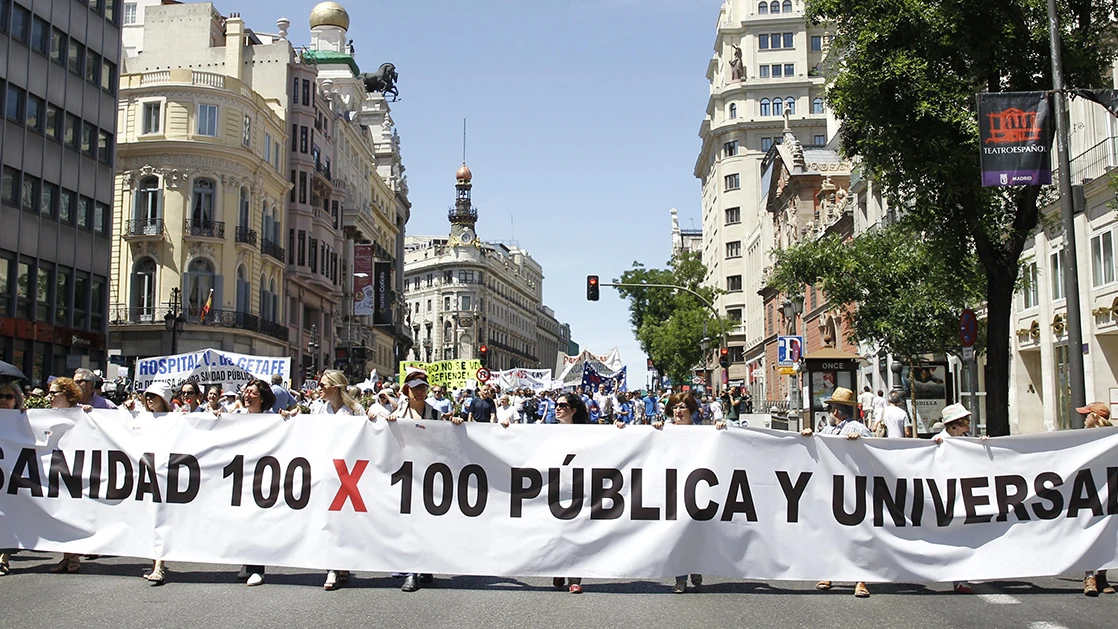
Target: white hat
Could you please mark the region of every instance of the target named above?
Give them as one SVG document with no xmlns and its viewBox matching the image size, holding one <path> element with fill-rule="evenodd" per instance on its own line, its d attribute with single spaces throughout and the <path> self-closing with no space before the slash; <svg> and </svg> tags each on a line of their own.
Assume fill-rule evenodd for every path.
<svg viewBox="0 0 1118 629">
<path fill-rule="evenodd" d="M 146 388 L 144 392 L 146 394 L 153 394 L 157 395 L 163 399 L 168 407 L 168 408 L 172 408 L 172 389 L 167 383 L 161 382 L 154 382 Z"/>
<path fill-rule="evenodd" d="M 961 404 L 956 403 L 945 407 L 942 411 L 942 421 L 944 425 L 950 424 L 951 423 L 971 416 L 971 412 L 968 410 Z"/>
</svg>

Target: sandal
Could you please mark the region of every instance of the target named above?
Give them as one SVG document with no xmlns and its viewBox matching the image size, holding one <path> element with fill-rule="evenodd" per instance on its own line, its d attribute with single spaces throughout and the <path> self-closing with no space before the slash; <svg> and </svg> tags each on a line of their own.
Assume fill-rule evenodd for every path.
<svg viewBox="0 0 1118 629">
<path fill-rule="evenodd" d="M 832 581 L 820 581 L 815 585 L 816 589 L 821 590 L 830 590 L 832 586 Z"/>
<path fill-rule="evenodd" d="M 870 597 L 870 593 L 867 587 L 863 582 L 858 582 L 855 587 L 854 596 L 860 598 L 866 598 Z"/>
<path fill-rule="evenodd" d="M 0 576 L 5 576 L 10 574 L 9 558 L 9 554 L 5 552 L 6 553 L 0 553 Z"/>
<path fill-rule="evenodd" d="M 573 594 L 579 594 L 583 592 L 583 587 L 579 584 L 572 584 L 569 588 L 569 592 Z"/>
<path fill-rule="evenodd" d="M 57 565 L 50 569 L 50 572 L 55 574 L 76 573 L 80 571 L 80 560 L 78 555 L 65 554 L 64 557 Z"/>
</svg>

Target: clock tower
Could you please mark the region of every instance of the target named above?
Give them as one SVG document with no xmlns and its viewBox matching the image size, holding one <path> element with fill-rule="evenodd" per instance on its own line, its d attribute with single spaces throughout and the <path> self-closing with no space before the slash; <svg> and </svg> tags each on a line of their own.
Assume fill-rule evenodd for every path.
<svg viewBox="0 0 1118 629">
<path fill-rule="evenodd" d="M 475 230 L 475 226 L 477 219 L 477 209 L 472 206 L 471 194 L 472 182 L 472 173 L 464 161 L 456 175 L 456 200 L 448 215 L 451 226 L 449 243 L 452 247 L 463 246 L 477 246 L 477 238 Z"/>
</svg>

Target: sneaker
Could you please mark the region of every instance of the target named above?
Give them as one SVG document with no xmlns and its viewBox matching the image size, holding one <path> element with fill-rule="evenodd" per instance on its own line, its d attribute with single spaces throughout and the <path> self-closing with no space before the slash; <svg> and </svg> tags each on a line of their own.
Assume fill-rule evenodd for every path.
<svg viewBox="0 0 1118 629">
<path fill-rule="evenodd" d="M 1096 581 L 1097 587 L 1101 593 L 1112 594 L 1116 593 L 1113 585 L 1109 584 L 1105 570 L 1096 571 Z"/>
<path fill-rule="evenodd" d="M 323 586 L 323 590 L 331 591 L 337 589 L 338 585 L 338 580 L 336 571 L 330 570 L 327 574 L 325 582 Z"/>
<path fill-rule="evenodd" d="M 260 573 L 253 573 L 247 577 L 246 585 L 251 587 L 260 585 L 264 583 L 264 575 Z"/>
<path fill-rule="evenodd" d="M 419 588 L 417 575 L 413 574 L 408 574 L 401 588 L 401 591 L 406 592 L 416 592 Z"/>
<path fill-rule="evenodd" d="M 954 585 L 954 592 L 961 594 L 972 594 L 973 591 L 969 584 L 965 583 L 959 583 Z"/>
<path fill-rule="evenodd" d="M 579 584 L 571 584 L 569 588 L 569 592 L 573 594 L 579 594 L 583 592 L 583 587 Z"/>
<path fill-rule="evenodd" d="M 686 577 L 682 579 L 677 579 L 673 588 L 673 593 L 686 593 L 687 582 Z"/>
<path fill-rule="evenodd" d="M 702 586 L 703 582 L 703 578 L 701 574 L 690 574 L 692 585 L 697 588 Z"/>
<path fill-rule="evenodd" d="M 1084 580 L 1084 594 L 1089 597 L 1097 597 L 1099 593 L 1095 576 L 1091 575 L 1092 576 L 1086 576 Z"/>
</svg>

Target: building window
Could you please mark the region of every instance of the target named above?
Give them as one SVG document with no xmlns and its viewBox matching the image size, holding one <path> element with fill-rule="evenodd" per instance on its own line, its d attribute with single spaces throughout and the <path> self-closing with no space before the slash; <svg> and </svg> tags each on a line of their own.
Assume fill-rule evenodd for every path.
<svg viewBox="0 0 1118 629">
<path fill-rule="evenodd" d="M 772 116 L 783 116 L 783 102 L 781 99 L 777 98 L 772 100 Z"/>
<path fill-rule="evenodd" d="M 734 207 L 732 208 L 727 208 L 725 211 L 725 223 L 727 225 L 740 223 L 741 218 L 740 209 L 739 207 Z"/>
<path fill-rule="evenodd" d="M 157 134 L 161 132 L 161 118 L 162 102 L 146 102 L 143 104 L 142 123 L 142 134 Z"/>
<path fill-rule="evenodd" d="M 9 32 L 12 38 L 17 40 L 22 43 L 27 44 L 29 33 L 29 25 L 31 17 L 30 12 L 19 4 L 13 3 L 11 6 L 12 13 L 9 28 Z M 3 9 L 7 9 L 7 4 L 5 4 Z"/>
<path fill-rule="evenodd" d="M 129 308 L 129 321 L 154 322 L 155 318 L 156 300 L 156 291 L 155 286 L 157 266 L 152 258 L 146 256 L 134 263 L 131 281 L 131 294 Z"/>
<path fill-rule="evenodd" d="M 218 132 L 217 121 L 218 108 L 216 105 L 204 104 L 199 104 L 197 108 L 197 126 L 196 133 L 203 136 L 216 137 Z"/>
<path fill-rule="evenodd" d="M 50 312 L 51 308 L 50 291 L 52 285 L 50 268 L 44 268 L 43 263 L 40 262 L 36 276 L 36 320 L 46 322 L 50 320 Z"/>
<path fill-rule="evenodd" d="M 757 11 L 759 15 L 764 15 L 768 14 L 768 1 L 759 2 Z"/>
<path fill-rule="evenodd" d="M 73 306 L 74 310 L 73 321 L 73 327 L 80 329 L 85 329 L 87 324 L 87 320 L 86 316 L 89 302 L 89 275 L 79 272 L 75 274 L 74 283 L 74 297 Z"/>
<path fill-rule="evenodd" d="M 80 144 L 80 134 L 79 130 L 80 124 L 80 120 L 74 115 L 67 113 L 65 117 L 63 136 L 63 141 L 65 145 L 77 151 Z"/>
<path fill-rule="evenodd" d="M 243 227 L 250 227 L 250 198 L 248 188 L 242 187 L 239 194 L 239 215 L 238 226 Z"/>
<path fill-rule="evenodd" d="M 739 308 L 734 309 L 728 309 L 726 312 L 727 319 L 728 319 L 735 325 L 739 325 L 742 319 L 742 314 L 743 310 Z"/>
<path fill-rule="evenodd" d="M 727 191 L 740 189 L 740 178 L 739 174 L 731 174 L 724 177 L 725 189 Z"/>
<path fill-rule="evenodd" d="M 78 198 L 76 217 L 76 222 L 77 226 L 84 229 L 88 226 L 93 202 L 90 198 L 84 196 Z"/>
<path fill-rule="evenodd" d="M 138 19 L 137 12 L 137 2 L 124 3 L 123 20 L 123 25 L 129 25 L 136 24 Z"/>
<path fill-rule="evenodd" d="M 199 224 L 198 227 L 212 225 L 215 217 L 214 204 L 214 181 L 207 179 L 196 179 L 193 188 L 191 216 L 191 220 Z"/>
<path fill-rule="evenodd" d="M 822 52 L 822 37 L 817 35 L 810 37 L 810 51 L 815 52 Z"/>
<path fill-rule="evenodd" d="M 789 115 L 795 115 L 795 100 L 790 97 L 785 100 L 785 106 L 786 110 Z"/>
<path fill-rule="evenodd" d="M 40 180 L 36 177 L 29 175 L 25 173 L 23 177 L 21 201 L 21 206 L 23 210 L 37 213 L 38 209 Z"/>
<path fill-rule="evenodd" d="M 759 77 L 764 79 L 770 77 L 770 69 L 768 65 L 760 65 L 759 68 Z"/>
<path fill-rule="evenodd" d="M 60 222 L 69 223 L 73 221 L 74 205 L 77 194 L 64 188 L 60 190 L 58 210 L 58 219 Z"/>
<path fill-rule="evenodd" d="M 773 143 L 773 138 L 769 137 L 762 137 L 761 140 L 761 150 L 767 153 L 770 149 Z"/>
<path fill-rule="evenodd" d="M 26 104 L 26 126 L 30 129 L 40 133 L 43 131 L 44 119 L 44 111 L 45 103 L 41 98 L 28 94 Z"/>
<path fill-rule="evenodd" d="M 251 147 L 252 123 L 251 116 L 245 115 L 243 117 L 242 143 L 244 147 Z"/>
<path fill-rule="evenodd" d="M 184 274 L 183 301 L 183 306 L 188 313 L 195 315 L 199 314 L 213 291 L 213 304 L 221 305 L 220 285 L 215 282 L 214 267 L 210 261 L 204 258 L 195 258 L 188 266 L 188 271 Z"/>
<path fill-rule="evenodd" d="M 30 296 L 31 282 L 30 267 L 27 262 L 20 262 L 17 267 L 16 292 L 16 317 L 27 320 L 31 318 L 31 305 Z"/>
<path fill-rule="evenodd" d="M 31 48 L 45 55 L 48 53 L 50 27 L 48 23 L 40 18 L 34 17 L 33 19 L 31 33 Z"/>
<path fill-rule="evenodd" d="M 731 276 L 727 276 L 727 292 L 738 292 L 742 291 L 742 275 L 733 275 Z"/>
<path fill-rule="evenodd" d="M 83 153 L 92 158 L 96 158 L 96 146 L 95 142 L 96 130 L 94 126 L 87 122 L 82 122 L 81 142 L 80 149 Z"/>
<path fill-rule="evenodd" d="M 764 50 L 769 49 L 769 37 L 767 34 L 757 35 L 758 45 L 758 50 Z"/>
<path fill-rule="evenodd" d="M 303 204 L 307 203 L 307 173 L 304 171 L 299 171 L 299 203 Z"/>
<path fill-rule="evenodd" d="M 299 151 L 304 154 L 308 153 L 308 127 L 301 125 L 299 135 Z"/>
<path fill-rule="evenodd" d="M 821 147 L 826 145 L 826 137 L 823 135 L 813 135 L 813 145 Z"/>
<path fill-rule="evenodd" d="M 66 36 L 62 31 L 52 28 L 50 37 L 49 52 L 50 59 L 55 63 L 61 66 L 65 66 L 67 62 L 67 53 Z"/>
<path fill-rule="evenodd" d="M 61 269 L 56 270 L 55 291 L 55 323 L 59 325 L 69 326 L 69 319 L 70 297 L 69 295 L 70 277 L 70 272 L 65 272 Z"/>
<path fill-rule="evenodd" d="M 725 157 L 733 157 L 738 155 L 738 142 L 737 140 L 724 143 L 724 151 Z"/>
<path fill-rule="evenodd" d="M 760 101 L 759 108 L 759 116 L 767 116 L 771 115 L 771 105 L 769 99 L 765 98 Z"/>
<path fill-rule="evenodd" d="M 44 118 L 45 120 L 45 133 L 48 138 L 57 141 L 61 141 L 62 121 L 62 111 L 57 107 L 48 103 L 46 103 Z"/>
<path fill-rule="evenodd" d="M 472 297 L 469 295 L 460 295 L 460 309 L 463 311 L 468 311 L 472 310 Z"/>
<path fill-rule="evenodd" d="M 781 78 L 783 75 L 783 66 L 779 64 L 775 64 L 770 66 L 771 70 L 771 76 L 774 78 Z"/>
<path fill-rule="evenodd" d="M 735 103 L 731 103 L 728 108 L 728 115 L 729 119 L 737 119 L 737 107 Z"/>
<path fill-rule="evenodd" d="M 732 241 L 726 243 L 726 258 L 741 258 L 741 241 Z"/>
<path fill-rule="evenodd" d="M 794 64 L 784 64 L 783 69 L 783 73 L 785 78 L 793 77 L 795 74 Z"/>
<path fill-rule="evenodd" d="M 112 161 L 112 150 L 115 145 L 111 134 L 103 130 L 98 130 L 98 141 L 97 152 L 98 158 L 102 163 L 111 165 Z"/>
<path fill-rule="evenodd" d="M 1091 239 L 1091 245 L 1093 286 L 1100 286 L 1114 281 L 1114 252 L 1111 232 L 1105 232 Z"/>
<path fill-rule="evenodd" d="M 251 294 L 251 286 L 247 279 L 247 276 L 244 265 L 240 265 L 237 270 L 235 283 L 236 295 L 236 302 L 235 304 L 236 312 L 244 314 L 248 314 L 250 310 L 249 306 Z"/>
<path fill-rule="evenodd" d="M 18 195 L 20 176 L 20 172 L 8 167 L 3 167 L 2 174 L 2 181 L 0 181 L 0 200 L 3 204 L 15 207 L 18 205 Z"/>
<path fill-rule="evenodd" d="M 824 104 L 822 98 L 817 97 L 812 100 L 812 114 L 824 114 Z"/>
<path fill-rule="evenodd" d="M 267 163 L 272 164 L 272 136 L 268 133 L 265 134 L 264 151 L 264 159 Z"/>
<path fill-rule="evenodd" d="M 1038 268 L 1037 263 L 1034 261 L 1025 265 L 1023 271 L 1022 305 L 1022 309 L 1025 310 L 1039 306 L 1039 285 Z"/>
<path fill-rule="evenodd" d="M 794 48 L 794 33 L 782 33 L 783 46 L 781 46 L 785 49 L 790 49 Z"/>
<path fill-rule="evenodd" d="M 768 35 L 769 44 L 772 49 L 779 49 L 782 47 L 781 42 L 782 44 L 781 34 L 777 33 Z"/>
<path fill-rule="evenodd" d="M 134 212 L 135 220 L 142 221 L 142 227 L 152 226 L 160 217 L 160 187 L 158 177 L 149 177 L 142 180 L 137 192 Z"/>
<path fill-rule="evenodd" d="M 54 216 L 59 191 L 58 186 L 52 183 L 43 181 L 41 187 L 40 211 L 43 215 L 50 216 Z"/>
<path fill-rule="evenodd" d="M 1051 254 L 1049 270 L 1052 300 L 1054 301 L 1063 299 L 1065 295 L 1064 290 L 1064 252 L 1061 248 L 1059 252 Z"/>
<path fill-rule="evenodd" d="M 780 3 L 776 0 L 772 0 L 769 7 L 770 9 L 770 13 L 775 14 L 780 14 Z"/>
<path fill-rule="evenodd" d="M 91 281 L 90 296 L 90 330 L 103 331 L 104 327 L 104 316 L 107 302 L 106 279 L 97 279 L 96 277 Z"/>
<path fill-rule="evenodd" d="M 68 67 L 71 72 L 82 77 L 84 71 L 85 49 L 83 45 L 71 39 L 67 50 L 68 60 Z"/>
<path fill-rule="evenodd" d="M 306 234 L 305 230 L 298 230 L 298 260 L 297 264 L 300 266 L 306 266 Z"/>
<path fill-rule="evenodd" d="M 96 85 L 100 85 L 100 78 L 102 59 L 97 53 L 87 49 L 87 56 L 85 64 L 85 80 L 89 83 Z"/>
<path fill-rule="evenodd" d="M 9 84 L 6 91 L 5 110 L 6 117 L 16 123 L 21 124 L 24 122 L 24 109 L 25 91 L 14 85 Z"/>
<path fill-rule="evenodd" d="M 302 79 L 302 100 L 304 106 L 311 106 L 310 91 L 310 83 L 308 79 Z"/>
<path fill-rule="evenodd" d="M 782 13 L 792 13 L 792 4 L 791 0 L 783 0 L 782 5 Z"/>
</svg>

